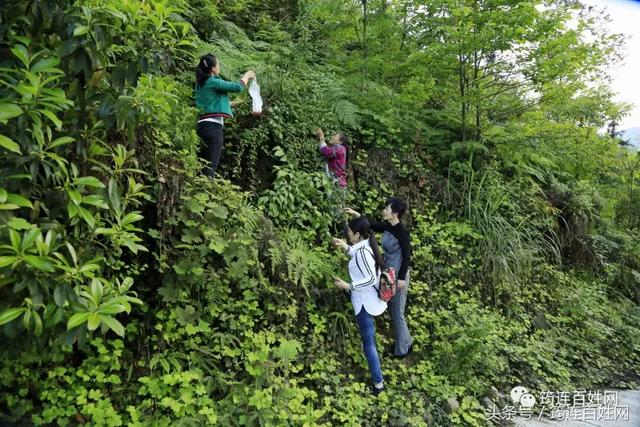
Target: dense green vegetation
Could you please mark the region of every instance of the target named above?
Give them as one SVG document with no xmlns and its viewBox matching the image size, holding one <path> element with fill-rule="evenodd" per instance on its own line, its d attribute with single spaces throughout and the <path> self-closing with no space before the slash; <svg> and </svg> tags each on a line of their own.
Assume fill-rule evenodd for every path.
<svg viewBox="0 0 640 427">
<path fill-rule="evenodd" d="M 22 425 L 476 425 L 487 424 L 480 402 L 493 385 L 504 393 L 520 383 L 533 391 L 636 387 L 640 381 L 640 156 L 597 130 L 625 114 L 608 90 L 606 69 L 620 54 L 622 37 L 604 33 L 600 15 L 572 1 L 535 2 L 511 0 L 358 1 L 328 0 L 230 1 L 38 0 L 8 2 L 0 17 L 0 423 Z M 381 359 L 388 390 L 376 399 L 367 392 L 367 371 L 350 303 L 331 282 L 335 273 L 345 277 L 346 260 L 329 248 L 329 237 L 340 233 L 339 198 L 323 173 L 312 130 L 317 126 L 350 134 L 350 205 L 377 217 L 386 196 L 406 197 L 414 250 L 408 319 L 416 342 L 414 354 L 405 360 Z M 265 116 L 251 116 L 247 101 L 228 124 L 219 180 L 200 177 L 192 93 L 197 56 L 209 52 L 220 57 L 224 76 L 232 80 L 248 69 L 256 69 L 265 102 Z M 377 319 L 379 349 L 391 343 L 388 316 Z M 461 407 L 449 414 L 444 403 L 455 396 Z"/>
</svg>

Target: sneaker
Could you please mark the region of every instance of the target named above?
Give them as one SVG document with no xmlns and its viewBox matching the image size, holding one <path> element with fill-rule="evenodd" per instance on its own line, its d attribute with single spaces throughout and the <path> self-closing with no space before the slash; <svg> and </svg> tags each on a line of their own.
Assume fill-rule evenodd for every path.
<svg viewBox="0 0 640 427">
<path fill-rule="evenodd" d="M 385 390 L 384 384 L 381 388 L 378 388 L 374 386 L 371 386 L 371 391 L 374 396 L 378 396 L 379 394 Z"/>
</svg>

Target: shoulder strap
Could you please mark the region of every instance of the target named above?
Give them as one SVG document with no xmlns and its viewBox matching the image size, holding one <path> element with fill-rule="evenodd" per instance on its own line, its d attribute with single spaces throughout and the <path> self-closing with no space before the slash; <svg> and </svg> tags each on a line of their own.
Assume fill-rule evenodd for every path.
<svg viewBox="0 0 640 427">
<path fill-rule="evenodd" d="M 376 272 L 381 273 L 383 272 L 384 268 L 379 265 L 373 252 L 371 248 L 362 248 L 364 249 L 370 254 L 374 262 Z"/>
</svg>

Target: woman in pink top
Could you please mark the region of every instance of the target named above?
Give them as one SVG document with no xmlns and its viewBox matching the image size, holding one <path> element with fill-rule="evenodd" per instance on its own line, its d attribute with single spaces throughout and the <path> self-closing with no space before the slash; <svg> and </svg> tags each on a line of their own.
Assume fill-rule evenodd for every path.
<svg viewBox="0 0 640 427">
<path fill-rule="evenodd" d="M 316 135 L 320 141 L 319 149 L 321 154 L 325 157 L 331 175 L 340 187 L 344 189 L 347 185 L 346 174 L 346 147 L 342 144 L 347 144 L 347 138 L 345 134 L 340 132 L 336 133 L 328 142 L 325 142 L 325 137 L 322 129 L 318 128 L 316 131 Z"/>
</svg>

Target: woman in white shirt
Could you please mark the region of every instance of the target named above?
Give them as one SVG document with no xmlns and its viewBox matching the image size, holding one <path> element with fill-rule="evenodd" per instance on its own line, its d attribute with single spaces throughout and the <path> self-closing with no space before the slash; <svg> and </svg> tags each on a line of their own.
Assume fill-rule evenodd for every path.
<svg viewBox="0 0 640 427">
<path fill-rule="evenodd" d="M 351 300 L 362 339 L 364 353 L 367 360 L 374 385 L 371 391 L 377 396 L 384 388 L 383 377 L 376 347 L 375 332 L 375 322 L 374 317 L 383 313 L 387 307 L 387 303 L 379 299 L 377 289 L 379 278 L 379 268 L 383 263 L 381 254 L 374 236 L 371 232 L 368 220 L 361 216 L 348 222 L 347 235 L 351 247 L 344 240 L 333 238 L 333 245 L 347 252 L 351 258 L 348 265 L 351 282 L 347 282 L 337 277 L 335 279 L 335 283 L 338 287 L 351 292 Z"/>
</svg>

